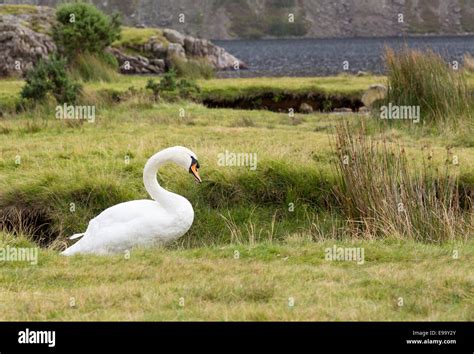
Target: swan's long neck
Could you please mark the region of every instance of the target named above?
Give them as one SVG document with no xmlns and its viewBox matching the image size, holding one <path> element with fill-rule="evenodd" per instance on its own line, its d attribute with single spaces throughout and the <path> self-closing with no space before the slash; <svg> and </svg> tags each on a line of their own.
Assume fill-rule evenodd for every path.
<svg viewBox="0 0 474 354">
<path fill-rule="evenodd" d="M 161 204 L 165 208 L 169 208 L 173 206 L 173 201 L 176 200 L 177 195 L 173 193 L 166 190 L 160 186 L 157 180 L 157 173 L 160 166 L 165 163 L 171 160 L 170 154 L 165 150 L 164 150 L 157 153 L 150 158 L 145 165 L 144 170 L 143 178 L 145 187 L 151 198 Z"/>
</svg>

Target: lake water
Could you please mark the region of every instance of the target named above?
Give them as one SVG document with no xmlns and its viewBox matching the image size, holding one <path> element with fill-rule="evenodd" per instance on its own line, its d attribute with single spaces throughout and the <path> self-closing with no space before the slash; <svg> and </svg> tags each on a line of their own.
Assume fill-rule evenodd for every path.
<svg viewBox="0 0 474 354">
<path fill-rule="evenodd" d="M 474 36 L 458 36 L 454 37 L 442 36 L 444 37 L 366 38 L 340 39 L 288 39 L 266 40 L 237 40 L 227 41 L 217 40 L 212 42 L 223 47 L 229 52 L 249 65 L 249 70 L 220 72 L 218 76 L 225 77 L 285 76 L 317 76 L 334 75 L 343 71 L 343 61 L 349 61 L 349 72 L 367 71 L 374 73 L 384 73 L 384 66 L 382 57 L 385 45 L 395 49 L 402 47 L 406 44 L 412 48 L 426 49 L 430 48 L 439 53 L 448 61 L 456 60 L 461 63 L 465 52 L 474 55 Z"/>
</svg>

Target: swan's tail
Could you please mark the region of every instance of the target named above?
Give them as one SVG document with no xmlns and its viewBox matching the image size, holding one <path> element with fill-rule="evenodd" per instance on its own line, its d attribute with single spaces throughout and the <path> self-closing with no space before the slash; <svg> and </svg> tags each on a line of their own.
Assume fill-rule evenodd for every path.
<svg viewBox="0 0 474 354">
<path fill-rule="evenodd" d="M 85 233 L 77 233 L 79 234 L 75 234 L 68 238 L 71 240 L 79 238 L 85 235 Z"/>
<path fill-rule="evenodd" d="M 63 255 L 68 256 L 76 254 L 80 249 L 80 244 L 82 239 L 80 240 L 71 246 L 66 249 L 66 250 L 60 253 Z M 86 234 L 84 233 L 77 233 L 79 234 L 75 234 L 68 238 L 71 239 L 71 240 L 83 237 Z"/>
</svg>

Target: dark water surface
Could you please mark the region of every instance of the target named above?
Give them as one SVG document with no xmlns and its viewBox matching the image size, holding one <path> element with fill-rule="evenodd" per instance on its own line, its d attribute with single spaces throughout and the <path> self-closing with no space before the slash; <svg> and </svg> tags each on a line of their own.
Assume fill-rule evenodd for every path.
<svg viewBox="0 0 474 354">
<path fill-rule="evenodd" d="M 402 47 L 407 43 L 410 48 L 431 49 L 439 53 L 448 61 L 456 60 L 461 63 L 465 52 L 474 55 L 474 36 L 444 36 L 442 37 L 369 38 L 337 39 L 287 39 L 265 40 L 237 40 L 227 41 L 217 40 L 212 42 L 223 47 L 229 52 L 249 65 L 249 70 L 243 70 L 235 72 L 221 72 L 218 76 L 225 77 L 285 76 L 315 76 L 334 75 L 343 71 L 343 62 L 347 60 L 349 64 L 349 72 L 354 73 L 361 71 L 376 73 L 384 73 L 384 67 L 382 57 L 385 45 L 395 49 Z"/>
</svg>

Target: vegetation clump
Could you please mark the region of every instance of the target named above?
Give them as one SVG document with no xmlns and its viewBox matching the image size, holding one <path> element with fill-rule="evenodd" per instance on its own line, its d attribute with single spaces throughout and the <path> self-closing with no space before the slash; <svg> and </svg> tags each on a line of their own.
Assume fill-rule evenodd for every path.
<svg viewBox="0 0 474 354">
<path fill-rule="evenodd" d="M 60 6 L 56 12 L 56 23 L 53 27 L 53 38 L 59 50 L 60 54 L 67 58 L 70 71 L 74 78 L 81 79 L 85 81 L 110 81 L 117 77 L 116 73 L 118 66 L 117 60 L 110 54 L 104 51 L 107 47 L 120 38 L 121 28 L 121 22 L 118 15 L 107 16 L 91 4 L 83 3 L 67 3 Z"/>
<path fill-rule="evenodd" d="M 196 99 L 201 91 L 199 86 L 195 82 L 190 80 L 184 79 L 177 80 L 177 75 L 175 70 L 172 69 L 164 74 L 160 82 L 158 83 L 152 79 L 147 80 L 146 88 L 152 91 L 154 99 L 156 100 L 160 98 L 160 93 L 166 94 L 168 98 L 173 98 L 173 96 L 177 96 L 183 99 Z"/>
<path fill-rule="evenodd" d="M 75 82 L 68 76 L 66 69 L 66 60 L 52 56 L 49 60 L 40 60 L 38 64 L 31 70 L 28 73 L 26 79 L 26 83 L 21 92 L 21 97 L 24 99 L 36 101 L 44 101 L 48 94 L 50 94 L 55 98 L 58 103 L 68 103 L 70 104 L 75 102 L 82 86 Z"/>
<path fill-rule="evenodd" d="M 199 58 L 191 58 L 187 60 L 182 59 L 178 57 L 174 56 L 171 60 L 173 69 L 176 73 L 178 77 L 185 77 L 191 79 L 212 79 L 215 75 L 215 70 L 205 59 Z"/>
<path fill-rule="evenodd" d="M 459 180 L 456 161 L 449 153 L 444 166 L 441 170 L 433 164 L 433 153 L 424 154 L 421 164 L 411 165 L 403 148 L 393 146 L 385 141 L 375 141 L 369 138 L 363 125 L 355 133 L 353 127 L 345 121 L 337 127 L 336 138 L 338 159 L 336 166 L 337 181 L 336 192 L 340 201 L 340 207 L 345 218 L 353 225 L 354 235 L 360 235 L 371 238 L 386 235 L 393 235 L 403 239 L 413 239 L 418 241 L 439 242 L 464 238 L 473 230 L 473 225 L 466 210 L 472 210 L 471 200 L 467 199 L 462 209 L 459 191 Z"/>
<path fill-rule="evenodd" d="M 121 22 L 118 15 L 107 16 L 91 4 L 83 3 L 70 3 L 59 6 L 56 12 L 56 16 L 57 22 L 53 28 L 53 37 L 61 52 L 69 58 L 71 58 L 81 53 L 99 53 L 109 46 L 116 40 L 120 38 L 120 28 Z"/>
<path fill-rule="evenodd" d="M 420 106 L 422 124 L 447 124 L 455 125 L 461 121 L 466 121 L 472 114 L 471 98 L 463 71 L 450 68 L 440 55 L 430 51 L 424 52 L 405 48 L 397 52 L 388 48 L 385 53 L 385 59 L 388 71 L 388 92 L 384 103 L 400 106 Z"/>
</svg>

